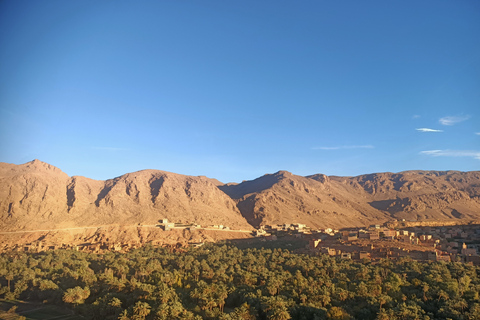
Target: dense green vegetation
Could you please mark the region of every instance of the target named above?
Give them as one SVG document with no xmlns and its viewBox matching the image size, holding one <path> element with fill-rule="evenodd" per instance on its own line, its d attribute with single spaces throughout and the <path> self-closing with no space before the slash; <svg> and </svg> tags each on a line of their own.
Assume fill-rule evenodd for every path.
<svg viewBox="0 0 480 320">
<path fill-rule="evenodd" d="M 312 256 L 296 254 L 284 249 L 240 249 L 234 246 L 210 244 L 184 253 L 172 253 L 166 249 L 149 246 L 124 254 L 118 253 L 92 254 L 67 250 L 59 250 L 40 253 L 5 253 L 0 256 L 0 297 L 11 300 L 17 299 L 67 305 L 88 319 L 344 319 L 480 319 L 480 279 L 478 275 L 480 268 L 460 263 L 423 263 L 406 259 L 395 262 L 384 260 L 377 264 L 366 264 L 323 256 Z"/>
</svg>

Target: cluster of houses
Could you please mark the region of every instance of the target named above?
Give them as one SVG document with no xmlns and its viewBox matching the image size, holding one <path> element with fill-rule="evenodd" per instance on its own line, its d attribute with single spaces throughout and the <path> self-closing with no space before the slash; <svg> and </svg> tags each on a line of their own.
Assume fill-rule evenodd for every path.
<svg viewBox="0 0 480 320">
<path fill-rule="evenodd" d="M 203 227 L 201 225 L 194 223 L 190 224 L 174 223 L 168 221 L 168 219 L 160 219 L 159 221 L 159 225 L 158 225 L 161 229 L 165 231 L 169 231 L 175 228 L 180 229 L 194 230 L 197 229 L 206 229 L 225 230 L 230 230 L 230 227 L 222 225 L 214 225 Z"/>
<path fill-rule="evenodd" d="M 420 239 L 424 239 L 425 236 L 436 244 L 434 248 L 441 250 L 445 255 L 449 255 L 453 261 L 457 261 L 470 262 L 476 265 L 480 265 L 480 225 L 464 225 L 462 226 L 438 227 L 422 227 L 408 228 L 420 235 Z"/>
<path fill-rule="evenodd" d="M 294 234 L 311 234 L 311 229 L 305 225 L 307 224 L 293 223 L 295 224 L 285 224 L 273 226 L 269 225 L 260 226 L 260 228 L 253 231 L 253 235 L 257 237 L 266 237 L 270 240 L 275 240 L 279 236 L 285 235 L 293 233 Z"/>
<path fill-rule="evenodd" d="M 295 223 L 272 226 L 268 225 L 262 226 L 254 231 L 253 235 L 264 240 L 277 240 L 277 237 L 288 235 L 310 239 L 308 249 L 314 253 L 321 253 L 346 259 L 371 260 L 390 258 L 410 257 L 417 260 L 444 261 L 458 261 L 480 265 L 480 225 L 444 226 L 433 227 L 429 226 L 412 227 L 399 229 L 378 225 L 373 225 L 367 228 L 355 228 L 338 230 L 330 228 L 319 230 L 313 230 L 302 223 Z M 78 244 L 80 245 L 66 244 L 48 244 L 42 241 L 39 241 L 24 245 L 5 245 L 0 251 L 15 251 L 40 252 L 48 250 L 67 249 L 96 253 L 108 251 L 125 252 L 139 247 L 143 244 L 137 242 L 121 243 L 103 242 Z M 231 230 L 223 225 L 215 225 L 203 227 L 197 224 L 182 224 L 170 222 L 166 219 L 161 219 L 158 226 L 167 232 L 175 228 L 191 229 Z M 164 245 L 161 240 L 151 242 L 152 245 Z M 200 246 L 204 243 L 189 243 L 188 245 L 194 247 Z"/>
<path fill-rule="evenodd" d="M 77 244 L 57 244 L 47 243 L 43 241 L 37 241 L 26 244 L 17 244 L 13 245 L 5 244 L 0 248 L 0 252 L 14 251 L 33 252 L 41 252 L 49 250 L 66 249 L 95 253 L 100 253 L 108 251 L 121 252 L 126 252 L 141 247 L 143 244 L 139 242 L 128 242 L 124 243 L 114 242 L 109 242 L 108 243 L 108 238 L 106 242 L 101 242 Z M 229 226 L 219 225 L 214 225 L 203 227 L 195 223 L 189 224 L 173 223 L 168 221 L 168 219 L 161 219 L 156 227 L 160 227 L 163 231 L 169 231 L 173 229 L 182 229 L 193 230 L 197 229 L 218 230 L 230 230 Z M 149 241 L 150 244 L 157 246 L 170 246 L 164 243 L 162 239 Z M 204 244 L 202 243 L 188 243 L 183 244 L 176 244 L 175 247 L 189 245 L 187 246 L 198 247 Z"/>
<path fill-rule="evenodd" d="M 364 229 L 354 229 L 339 231 L 327 229 L 313 237 L 309 243 L 309 250 L 348 259 L 365 259 L 410 257 L 417 260 L 450 261 L 460 261 L 480 265 L 480 226 L 474 225 L 443 227 L 419 227 L 400 229 L 392 229 L 377 225 Z"/>
</svg>

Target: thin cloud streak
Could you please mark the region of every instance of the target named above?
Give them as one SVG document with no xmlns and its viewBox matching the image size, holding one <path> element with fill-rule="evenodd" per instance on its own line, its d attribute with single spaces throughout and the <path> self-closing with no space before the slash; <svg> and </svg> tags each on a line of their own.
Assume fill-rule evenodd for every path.
<svg viewBox="0 0 480 320">
<path fill-rule="evenodd" d="M 438 157 L 442 156 L 445 157 L 472 157 L 476 159 L 480 160 L 480 151 L 468 150 L 429 150 L 427 151 L 421 151 L 420 154 L 429 155 L 429 156 Z"/>
<path fill-rule="evenodd" d="M 480 135 L 480 132 L 477 132 L 474 134 L 479 135 Z"/>
<path fill-rule="evenodd" d="M 432 129 L 428 128 L 418 128 L 414 130 L 416 130 L 422 132 L 443 132 L 443 130 Z"/>
<path fill-rule="evenodd" d="M 445 125 L 450 126 L 467 120 L 471 117 L 468 115 L 464 116 L 447 116 L 439 119 L 439 122 L 443 125 Z"/>
<path fill-rule="evenodd" d="M 344 146 L 326 147 L 314 147 L 311 149 L 316 150 L 332 150 L 351 149 L 372 149 L 375 147 L 371 145 L 359 145 L 357 146 Z"/>
</svg>

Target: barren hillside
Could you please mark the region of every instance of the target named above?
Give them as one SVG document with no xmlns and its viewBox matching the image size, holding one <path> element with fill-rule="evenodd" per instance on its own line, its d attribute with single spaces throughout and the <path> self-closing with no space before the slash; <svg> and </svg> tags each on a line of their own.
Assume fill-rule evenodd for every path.
<svg viewBox="0 0 480 320">
<path fill-rule="evenodd" d="M 408 171 L 400 173 L 378 173 L 353 177 L 331 177 L 321 174 L 317 174 L 305 177 L 297 176 L 285 171 L 281 171 L 274 174 L 269 174 L 254 180 L 234 185 L 225 185 L 219 187 L 237 201 L 239 209 L 253 226 L 282 223 L 304 223 L 313 227 L 347 227 L 381 223 L 392 219 L 421 220 L 476 220 L 480 218 L 480 172 L 436 171 Z"/>
<path fill-rule="evenodd" d="M 20 165 L 0 163 L 0 227 L 3 231 L 49 229 L 85 226 L 154 224 L 164 217 L 175 222 L 194 222 L 204 225 L 222 224 L 235 229 L 248 229 L 267 224 L 304 223 L 311 227 L 342 227 L 363 226 L 395 219 L 418 220 L 480 220 L 480 172 L 434 171 L 409 171 L 398 173 L 380 173 L 350 177 L 327 176 L 320 174 L 304 177 L 281 171 L 237 184 L 222 184 L 217 180 L 205 177 L 195 177 L 155 170 L 146 170 L 126 174 L 110 180 L 100 181 L 77 176 L 70 177 L 59 169 L 38 160 Z"/>
<path fill-rule="evenodd" d="M 57 168 L 37 160 L 22 165 L 0 164 L 0 222 L 2 230 L 28 230 L 114 224 L 157 223 L 159 219 L 165 218 L 175 222 L 194 222 L 204 225 L 216 223 L 239 229 L 251 228 L 237 208 L 235 202 L 217 188 L 210 178 L 194 177 L 154 170 L 146 170 L 127 174 L 107 181 L 98 181 L 82 177 L 70 177 Z"/>
<path fill-rule="evenodd" d="M 340 177 L 331 177 L 332 181 L 339 183 L 343 189 L 353 195 L 365 198 L 372 207 L 387 213 L 396 219 L 419 220 L 432 219 L 437 220 L 460 219 L 480 219 L 480 171 L 469 172 L 449 171 L 407 171 L 399 173 L 377 173 L 350 178 Z"/>
<path fill-rule="evenodd" d="M 327 176 L 319 175 L 308 177 L 297 176 L 285 171 L 281 171 L 274 174 L 268 174 L 252 181 L 247 181 L 237 185 L 227 185 L 219 187 L 238 202 L 238 206 L 241 212 L 252 225 L 256 226 L 268 224 L 297 223 L 303 223 L 313 227 L 343 227 L 362 226 L 388 220 L 388 215 L 370 206 L 361 196 L 351 195 L 342 188 L 338 188 L 337 183 L 331 181 Z"/>
</svg>

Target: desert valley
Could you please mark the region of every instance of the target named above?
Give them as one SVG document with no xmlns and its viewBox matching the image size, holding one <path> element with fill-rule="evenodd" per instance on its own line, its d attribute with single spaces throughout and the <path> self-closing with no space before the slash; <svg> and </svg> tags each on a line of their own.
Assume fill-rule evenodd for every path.
<svg viewBox="0 0 480 320">
<path fill-rule="evenodd" d="M 479 299 L 480 279 L 477 274 L 480 263 L 480 172 L 438 171 L 409 171 L 398 173 L 380 173 L 349 177 L 328 176 L 321 174 L 301 176 L 285 171 L 265 175 L 254 180 L 226 184 L 212 178 L 190 176 L 155 170 L 142 170 L 103 181 L 78 176 L 70 177 L 58 168 L 37 159 L 21 165 L 0 163 L 0 298 L 0 318 L 9 319 L 152 319 L 476 319 L 480 314 Z"/>
</svg>

